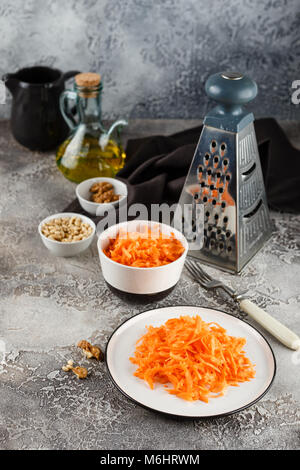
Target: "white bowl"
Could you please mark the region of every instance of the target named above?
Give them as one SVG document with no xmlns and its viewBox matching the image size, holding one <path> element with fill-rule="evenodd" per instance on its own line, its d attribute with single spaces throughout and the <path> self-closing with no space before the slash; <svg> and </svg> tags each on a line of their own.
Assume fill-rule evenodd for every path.
<svg viewBox="0 0 300 470">
<path fill-rule="evenodd" d="M 83 215 L 75 213 L 60 213 L 49 216 L 40 222 L 38 229 L 40 235 L 43 243 L 54 255 L 59 256 L 65 257 L 74 256 L 82 252 L 88 248 L 92 242 L 95 234 L 96 229 L 95 225 L 93 221 L 87 217 Z M 48 222 L 53 219 L 59 218 L 63 218 L 74 217 L 72 216 L 79 217 L 83 223 L 88 223 L 92 228 L 92 233 L 86 238 L 82 240 L 70 242 L 61 242 L 54 240 L 52 240 L 43 235 L 41 230 L 44 223 Z"/>
<path fill-rule="evenodd" d="M 123 202 L 126 198 L 128 193 L 126 184 L 118 180 L 113 178 L 103 177 L 94 177 L 86 180 L 77 185 L 76 190 L 76 195 L 79 202 L 82 208 L 88 213 L 92 215 L 102 216 L 113 207 L 115 208 Z M 112 184 L 114 189 L 115 193 L 121 195 L 120 199 L 116 201 L 108 203 L 97 203 L 90 200 L 91 194 L 90 189 L 93 184 L 98 182 L 106 182 Z"/>
<path fill-rule="evenodd" d="M 152 221 L 148 221 L 134 220 L 135 221 L 124 222 L 110 227 L 101 233 L 98 240 L 98 249 L 101 267 L 104 278 L 109 285 L 120 291 L 133 294 L 155 294 L 166 291 L 176 285 L 181 275 L 188 249 L 188 242 L 182 233 L 168 225 Z M 116 262 L 107 257 L 103 251 L 108 247 L 111 238 L 115 238 L 120 229 L 132 231 L 140 231 L 146 226 L 153 228 L 159 226 L 163 234 L 170 235 L 172 232 L 176 238 L 181 241 L 184 248 L 183 254 L 176 260 L 168 264 L 162 266 L 145 268 L 141 267 L 130 267 Z"/>
</svg>

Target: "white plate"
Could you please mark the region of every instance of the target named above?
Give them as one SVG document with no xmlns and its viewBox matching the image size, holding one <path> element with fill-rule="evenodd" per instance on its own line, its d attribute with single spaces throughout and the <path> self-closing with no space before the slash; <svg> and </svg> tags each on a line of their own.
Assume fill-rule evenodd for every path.
<svg viewBox="0 0 300 470">
<path fill-rule="evenodd" d="M 121 392 L 136 403 L 149 409 L 176 416 L 196 418 L 226 415 L 239 411 L 251 405 L 260 399 L 269 389 L 273 381 L 276 370 L 276 363 L 272 349 L 264 337 L 253 327 L 247 323 L 231 315 L 221 311 L 197 306 L 170 306 L 147 311 L 130 318 L 118 327 L 109 339 L 106 349 L 106 361 L 109 373 L 114 383 Z M 229 387 L 223 397 L 211 398 L 207 404 L 201 401 L 189 402 L 167 393 L 163 385 L 156 384 L 154 390 L 150 389 L 147 383 L 133 375 L 137 367 L 129 361 L 129 357 L 133 355 L 136 341 L 146 332 L 146 325 L 160 326 L 169 319 L 181 316 L 182 315 L 194 316 L 199 315 L 206 322 L 216 322 L 226 329 L 229 335 L 246 338 L 247 342 L 244 348 L 247 356 L 256 366 L 256 377 L 250 381 L 240 384 L 239 387 Z"/>
</svg>

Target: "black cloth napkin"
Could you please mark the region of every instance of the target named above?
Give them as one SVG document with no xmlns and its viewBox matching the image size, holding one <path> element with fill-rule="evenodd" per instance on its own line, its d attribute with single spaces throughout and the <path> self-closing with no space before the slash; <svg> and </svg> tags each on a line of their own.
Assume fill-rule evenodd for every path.
<svg viewBox="0 0 300 470">
<path fill-rule="evenodd" d="M 198 142 L 202 128 L 201 126 L 168 136 L 153 136 L 128 141 L 126 150 L 128 161 L 122 170 L 118 173 L 117 178 L 125 182 L 128 187 L 128 206 L 134 203 L 143 203 L 149 208 L 151 204 L 165 202 L 170 204 L 178 202 L 182 188 Z M 295 213 L 300 213 L 300 151 L 292 146 L 281 128 L 275 120 L 270 118 L 257 119 L 254 123 L 267 196 L 269 205 L 273 210 Z M 77 200 L 74 200 L 64 211 L 83 212 Z"/>
</svg>

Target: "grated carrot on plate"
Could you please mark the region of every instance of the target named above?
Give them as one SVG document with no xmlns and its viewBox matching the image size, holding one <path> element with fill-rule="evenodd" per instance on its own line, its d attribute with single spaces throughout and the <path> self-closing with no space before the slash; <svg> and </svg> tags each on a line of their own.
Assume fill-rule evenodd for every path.
<svg viewBox="0 0 300 470">
<path fill-rule="evenodd" d="M 176 239 L 173 233 L 169 236 L 167 236 L 158 231 L 152 231 L 148 229 L 144 232 L 128 232 L 120 231 L 115 238 L 110 240 L 109 246 L 103 250 L 106 255 L 114 261 L 128 266 L 137 267 L 155 267 L 168 264 L 178 259 L 184 253 L 184 248 L 180 240 Z"/>
<path fill-rule="evenodd" d="M 188 401 L 201 400 L 207 403 L 209 398 L 223 395 L 228 386 L 236 386 L 240 383 L 251 380 L 255 375 L 254 366 L 246 356 L 243 348 L 246 342 L 245 338 L 240 338 L 227 335 L 226 330 L 217 324 L 204 322 L 198 315 L 194 317 L 186 316 L 171 319 L 159 327 L 147 326 L 147 333 L 138 340 L 134 354 L 130 359 L 132 363 L 138 366 L 134 375 L 146 381 L 153 390 L 155 382 L 164 384 L 169 393 Z"/>
</svg>

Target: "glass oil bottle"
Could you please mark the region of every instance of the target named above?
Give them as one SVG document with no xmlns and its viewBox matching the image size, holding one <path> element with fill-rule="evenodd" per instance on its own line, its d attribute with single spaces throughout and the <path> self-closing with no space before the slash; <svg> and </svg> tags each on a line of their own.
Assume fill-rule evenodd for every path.
<svg viewBox="0 0 300 470">
<path fill-rule="evenodd" d="M 60 108 L 63 116 L 70 128 L 70 134 L 66 140 L 58 147 L 56 158 L 56 162 L 58 167 L 65 177 L 74 182 L 79 183 L 84 180 L 95 177 L 114 177 L 119 170 L 124 166 L 126 156 L 120 140 L 120 128 L 128 123 L 124 120 L 119 120 L 112 124 L 108 132 L 103 126 L 101 119 L 101 102 L 102 86 L 100 74 L 90 73 L 82 73 L 75 76 L 74 91 L 68 90 L 64 91 L 60 97 Z M 70 106 L 73 101 L 73 107 Z"/>
</svg>

